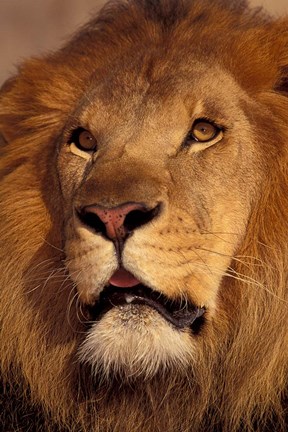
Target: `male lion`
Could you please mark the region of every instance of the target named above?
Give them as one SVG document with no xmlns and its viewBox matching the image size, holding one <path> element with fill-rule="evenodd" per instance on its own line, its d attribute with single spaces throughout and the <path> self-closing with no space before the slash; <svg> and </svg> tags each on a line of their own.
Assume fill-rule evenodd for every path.
<svg viewBox="0 0 288 432">
<path fill-rule="evenodd" d="M 0 230 L 1 234 L 1 355 L 0 359 L 3 388 L 1 416 L 2 431 L 137 432 L 282 432 L 287 431 L 288 233 L 288 20 L 274 20 L 259 10 L 250 10 L 245 3 L 224 0 L 122 0 L 109 4 L 61 50 L 53 54 L 28 61 L 2 89 L 0 106 L 1 156 Z"/>
</svg>

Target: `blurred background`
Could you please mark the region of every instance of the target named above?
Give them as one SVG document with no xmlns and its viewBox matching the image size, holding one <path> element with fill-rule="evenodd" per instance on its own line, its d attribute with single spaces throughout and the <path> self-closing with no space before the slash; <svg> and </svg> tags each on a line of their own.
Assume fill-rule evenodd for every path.
<svg viewBox="0 0 288 432">
<path fill-rule="evenodd" d="M 15 66 L 24 58 L 39 53 L 55 49 L 61 46 L 77 28 L 97 12 L 106 0 L 0 0 L 0 86 L 4 80 L 15 72 Z M 256 6 L 263 6 L 270 12 L 277 16 L 288 14 L 288 0 L 250 0 L 251 5 Z"/>
</svg>

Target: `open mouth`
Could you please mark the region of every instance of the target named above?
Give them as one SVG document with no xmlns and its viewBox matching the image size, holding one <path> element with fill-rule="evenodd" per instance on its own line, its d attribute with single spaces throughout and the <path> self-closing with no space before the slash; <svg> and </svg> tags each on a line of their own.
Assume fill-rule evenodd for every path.
<svg viewBox="0 0 288 432">
<path fill-rule="evenodd" d="M 96 321 L 100 319 L 106 313 L 113 308 L 128 305 L 142 305 L 147 306 L 155 310 L 169 322 L 179 329 L 190 328 L 196 332 L 198 332 L 204 321 L 205 307 L 196 307 L 193 303 L 186 301 L 168 299 L 165 295 L 154 290 L 140 283 L 134 286 L 122 286 L 116 286 L 112 284 L 113 280 L 111 280 L 110 284 L 102 291 L 98 300 L 93 306 L 89 306 L 89 311 L 92 319 Z"/>
</svg>

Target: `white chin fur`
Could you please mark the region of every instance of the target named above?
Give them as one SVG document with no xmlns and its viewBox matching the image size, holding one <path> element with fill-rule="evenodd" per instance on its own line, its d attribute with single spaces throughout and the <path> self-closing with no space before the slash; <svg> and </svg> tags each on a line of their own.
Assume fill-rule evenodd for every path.
<svg viewBox="0 0 288 432">
<path fill-rule="evenodd" d="M 112 376 L 121 374 L 122 379 L 129 379 L 140 376 L 144 379 L 149 379 L 158 372 L 170 368 L 178 370 L 185 369 L 194 357 L 193 341 L 187 330 L 177 330 L 155 311 L 147 306 L 126 305 L 119 307 L 115 307 L 104 315 L 101 319 L 92 326 L 79 352 L 80 360 L 91 365 L 94 373 L 108 379 Z"/>
</svg>

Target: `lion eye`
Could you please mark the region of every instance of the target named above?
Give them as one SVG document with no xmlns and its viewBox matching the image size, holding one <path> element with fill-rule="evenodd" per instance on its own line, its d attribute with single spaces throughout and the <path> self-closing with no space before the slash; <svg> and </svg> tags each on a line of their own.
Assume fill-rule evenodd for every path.
<svg viewBox="0 0 288 432">
<path fill-rule="evenodd" d="M 83 151 L 89 152 L 93 151 L 93 152 L 97 150 L 97 141 L 95 137 L 88 131 L 84 129 L 80 128 L 75 130 L 72 134 L 70 141 L 68 141 L 72 144 L 73 142 L 77 148 Z"/>
<path fill-rule="evenodd" d="M 202 143 L 208 142 L 212 140 L 220 133 L 221 129 L 220 129 L 215 125 L 211 122 L 203 120 L 196 120 L 189 134 L 188 139 L 189 140 L 194 140 L 198 142 L 204 142 Z"/>
</svg>

